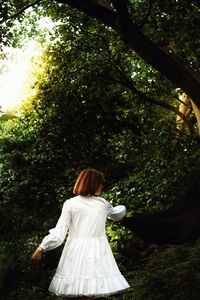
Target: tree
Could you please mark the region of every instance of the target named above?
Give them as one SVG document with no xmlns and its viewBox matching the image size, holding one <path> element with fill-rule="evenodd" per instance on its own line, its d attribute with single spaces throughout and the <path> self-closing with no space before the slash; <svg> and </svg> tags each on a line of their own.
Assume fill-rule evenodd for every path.
<svg viewBox="0 0 200 300">
<path fill-rule="evenodd" d="M 111 33 L 125 45 L 129 51 L 130 61 L 132 55 L 132 60 L 127 70 L 123 64 L 119 64 L 118 57 L 120 49 L 110 56 L 109 52 L 104 53 L 117 63 L 116 64 L 115 81 L 122 85 L 141 100 L 152 105 L 157 105 L 173 111 L 182 121 L 177 120 L 178 122 L 184 122 L 186 126 L 186 130 L 193 134 L 195 131 L 193 127 L 193 114 L 184 114 L 185 110 L 180 99 L 181 89 L 187 92 L 187 97 L 191 99 L 191 112 L 193 111 L 199 124 L 199 114 L 198 97 L 193 96 L 198 94 L 199 86 L 199 80 L 196 74 L 197 70 L 199 70 L 198 51 L 200 41 L 197 37 L 198 33 L 196 12 L 198 12 L 198 6 L 195 0 L 189 6 L 187 1 L 181 0 L 175 2 L 171 1 L 167 3 L 142 0 L 144 1 L 138 1 L 133 0 L 129 2 L 120 1 L 119 7 L 115 2 L 97 1 L 68 1 L 60 0 L 53 2 L 36 0 L 25 5 L 24 1 L 18 1 L 11 6 L 9 1 L 4 4 L 1 16 L 2 35 L 4 38 L 4 43 L 11 43 L 14 45 L 22 41 L 24 36 L 29 36 L 34 35 L 41 36 L 41 32 L 37 29 L 37 21 L 42 16 L 50 16 L 54 21 L 58 21 L 63 23 L 70 22 L 80 30 L 84 30 L 84 23 L 91 19 L 95 25 L 94 17 L 103 22 L 102 28 L 107 29 L 107 37 L 104 39 L 109 48 L 112 43 Z M 169 86 L 169 90 L 167 98 L 159 91 L 152 98 L 152 85 L 151 83 L 154 76 L 153 82 L 158 81 L 157 85 Z M 24 14 L 29 7 L 35 9 L 35 13 Z M 73 7 L 75 8 L 81 17 L 76 17 L 77 14 L 73 13 Z M 17 17 L 20 22 L 20 26 L 14 22 Z M 180 130 L 184 127 L 178 125 L 176 130 Z M 126 9 L 126 17 L 121 12 Z M 134 64 L 142 66 L 135 69 Z M 3 29 L 7 28 L 6 35 Z M 166 78 L 170 79 L 171 83 L 165 79 Z M 159 74 L 155 69 L 160 70 Z M 90 30 L 90 34 L 95 33 Z M 141 76 L 142 80 L 137 80 Z M 149 76 L 150 72 L 154 75 Z M 145 16 L 143 12 L 147 11 Z M 112 27 L 114 31 L 109 30 Z M 117 5 L 115 9 L 113 5 Z M 42 33 L 43 37 L 46 33 Z M 144 71 L 146 74 L 144 78 Z M 140 56 L 143 60 L 139 59 Z"/>
<path fill-rule="evenodd" d="M 71 6 L 99 20 L 107 26 L 111 27 L 118 33 L 125 44 L 132 49 L 148 64 L 163 74 L 168 79 L 174 83 L 176 87 L 180 87 L 185 92 L 189 95 L 197 107 L 200 108 L 200 79 L 196 72 L 183 64 L 175 53 L 167 52 L 162 49 L 145 34 L 143 29 L 151 12 L 154 1 L 150 0 L 150 8 L 141 24 L 137 24 L 132 17 L 133 13 L 132 12 L 137 3 L 137 1 L 114 0 L 109 2 L 108 1 L 94 0 L 56 0 L 56 2 Z M 187 1 L 178 1 L 178 5 L 183 4 L 186 10 L 191 9 L 195 12 L 199 11 L 197 0 L 192 0 L 189 5 Z M 36 1 L 31 4 L 24 7 L 19 10 L 19 14 L 28 7 L 39 3 L 42 1 Z M 160 6 L 165 6 L 161 0 Z M 174 4 L 173 0 L 170 4 Z"/>
<path fill-rule="evenodd" d="M 174 133 L 174 117 L 172 113 L 152 104 L 147 98 L 158 99 L 163 104 L 165 100 L 173 106 L 177 103 L 175 87 L 168 81 L 164 81 L 162 76 L 146 64 L 121 41 L 116 32 L 72 8 L 52 1 L 43 1 L 43 12 L 59 23 L 51 37 L 51 41 L 43 54 L 43 60 L 37 59 L 38 72 L 32 87 L 33 91 L 19 117 L 5 125 L 1 135 L 0 160 L 1 183 L 0 188 L 2 203 L 0 213 L 3 221 L 1 228 L 4 239 L 2 243 L 0 258 L 4 265 L 2 278 L 6 279 L 10 273 L 9 290 L 6 285 L 3 291 L 8 294 L 6 299 L 50 299 L 46 292 L 50 277 L 49 268 L 53 271 L 53 260 L 59 253 L 52 254 L 37 273 L 27 263 L 32 251 L 49 228 L 53 227 L 59 213 L 59 207 L 71 193 L 76 171 L 89 165 L 99 168 L 106 173 L 106 198 L 126 204 L 129 212 L 151 211 L 164 208 L 175 201 L 183 191 L 184 179 L 190 174 L 193 180 L 195 167 L 199 173 L 198 159 L 199 147 L 189 136 L 187 141 L 177 139 Z M 131 270 L 139 269 L 148 260 L 152 259 L 146 249 L 142 251 L 139 244 L 123 230 L 112 223 L 109 227 L 109 235 L 124 268 Z M 158 298 L 156 289 L 154 296 L 148 293 L 150 299 Z M 179 264 L 174 277 L 181 272 Z M 131 292 L 122 298 L 131 299 Z M 26 1 L 18 1 L 21 8 Z M 121 258 L 120 246 L 125 256 Z M 161 287 L 158 291 L 163 297 L 163 291 Z M 177 283 L 174 289 L 181 290 Z M 133 248 L 140 253 L 134 255 Z M 167 287 L 168 277 L 165 282 Z M 9 260 L 12 254 L 13 260 Z M 144 289 L 140 288 L 140 294 Z M 138 274 L 137 279 L 141 282 Z"/>
<path fill-rule="evenodd" d="M 120 0 L 111 1 L 114 9 L 112 7 L 108 8 L 101 4 L 101 1 L 82 1 L 60 0 L 56 0 L 59 2 L 70 5 L 100 20 L 100 21 L 116 30 L 120 35 L 122 40 L 145 60 L 149 64 L 166 76 L 170 80 L 180 87 L 192 98 L 196 105 L 200 108 L 200 80 L 194 72 L 189 70 L 174 56 L 167 54 L 149 40 L 151 39 L 144 35 L 139 26 L 134 23 L 129 12 L 130 7 L 130 3 L 126 1 Z"/>
</svg>

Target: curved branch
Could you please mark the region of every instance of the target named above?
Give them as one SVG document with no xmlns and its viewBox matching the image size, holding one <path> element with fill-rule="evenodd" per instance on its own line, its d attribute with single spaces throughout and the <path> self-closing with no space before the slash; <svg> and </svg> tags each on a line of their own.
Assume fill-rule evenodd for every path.
<svg viewBox="0 0 200 300">
<path fill-rule="evenodd" d="M 166 102 L 160 101 L 156 99 L 148 97 L 142 92 L 136 88 L 131 78 L 130 78 L 126 75 L 118 68 L 119 74 L 120 72 L 121 80 L 118 82 L 126 86 L 129 90 L 138 95 L 146 102 L 151 103 L 158 106 L 166 108 L 171 111 L 180 116 L 180 118 L 184 121 L 188 128 L 190 133 L 193 134 L 194 134 L 194 130 L 192 124 L 184 114 L 180 112 L 178 108 Z"/>
<path fill-rule="evenodd" d="M 31 3 L 26 5 L 20 9 L 15 13 L 7 18 L 7 20 L 14 18 L 18 16 L 28 9 L 29 8 L 34 6 L 38 4 L 44 0 L 37 0 Z"/>
<path fill-rule="evenodd" d="M 116 30 L 121 37 L 121 39 L 128 47 L 132 49 L 148 64 L 165 76 L 169 80 L 179 87 L 191 97 L 198 108 L 200 108 L 200 81 L 196 74 L 182 63 L 175 57 L 166 53 L 150 40 L 131 19 L 128 13 L 128 0 L 111 0 L 115 10 L 109 9 L 99 4 L 98 1 L 92 0 L 54 0 L 56 2 L 71 6 L 88 15 L 97 19 Z M 39 3 L 41 0 L 36 0 L 36 1 L 23 8 L 11 17 L 17 16 L 29 7 Z"/>
<path fill-rule="evenodd" d="M 122 40 L 127 46 L 135 51 L 146 63 L 150 65 L 179 87 L 191 97 L 196 105 L 200 108 L 200 81 L 194 73 L 186 68 L 183 63 L 179 62 L 177 58 L 166 53 L 150 40 L 131 19 L 128 13 L 127 0 L 112 0 L 111 2 L 115 10 L 114 12 L 90 0 L 55 0 L 55 1 L 69 5 L 91 16 L 100 20 L 100 21 L 116 30 L 120 35 Z"/>
</svg>

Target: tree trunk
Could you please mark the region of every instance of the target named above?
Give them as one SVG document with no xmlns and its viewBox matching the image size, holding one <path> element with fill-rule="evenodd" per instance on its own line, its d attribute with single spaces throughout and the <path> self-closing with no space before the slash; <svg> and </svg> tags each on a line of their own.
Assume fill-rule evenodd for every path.
<svg viewBox="0 0 200 300">
<path fill-rule="evenodd" d="M 145 36 L 135 24 L 130 24 L 123 28 L 123 32 L 121 34 L 122 40 L 138 53 L 138 55 L 147 63 L 156 69 L 168 79 L 174 83 L 193 99 L 194 103 L 200 108 L 200 80 L 188 70 L 176 59 L 172 56 L 166 53 L 160 49 Z"/>
<path fill-rule="evenodd" d="M 198 128 L 199 134 L 200 137 L 200 111 L 199 107 L 197 107 L 193 100 L 190 99 L 194 113 L 196 117 L 197 121 Z"/>
<path fill-rule="evenodd" d="M 181 102 L 179 106 L 179 111 L 188 119 L 190 116 L 192 112 L 192 109 L 190 103 L 190 99 L 186 93 L 183 93 L 179 98 Z M 177 115 L 176 120 L 176 127 L 179 132 L 182 133 L 185 131 L 186 127 L 185 125 L 186 125 L 183 120 L 179 115 Z"/>
</svg>

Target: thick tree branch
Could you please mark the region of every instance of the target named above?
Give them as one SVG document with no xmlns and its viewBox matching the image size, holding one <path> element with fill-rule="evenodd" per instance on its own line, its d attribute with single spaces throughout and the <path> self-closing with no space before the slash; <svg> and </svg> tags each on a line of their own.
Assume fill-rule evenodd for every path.
<svg viewBox="0 0 200 300">
<path fill-rule="evenodd" d="M 128 10 L 128 4 L 127 6 L 128 1 L 122 0 L 113 0 L 112 2 L 115 9 L 117 13 L 118 17 L 123 18 L 125 18 L 131 20 L 130 17 Z"/>
<path fill-rule="evenodd" d="M 185 67 L 177 58 L 166 53 L 153 43 L 148 37 L 144 35 L 140 28 L 132 21 L 128 13 L 128 8 L 127 6 L 128 0 L 115 0 L 111 1 L 115 9 L 115 11 L 102 5 L 98 4 L 99 0 L 54 0 L 57 2 L 69 5 L 97 19 L 116 30 L 120 35 L 122 40 L 132 49 L 148 64 L 157 70 L 176 85 L 182 89 L 185 93 L 189 95 L 198 108 L 200 108 L 200 81 L 194 72 Z M 40 3 L 43 0 L 36 0 L 36 1 L 24 7 L 9 18 L 13 18 L 24 12 L 28 8 Z"/>
<path fill-rule="evenodd" d="M 184 121 L 188 128 L 191 134 L 194 134 L 193 126 L 192 125 L 188 119 L 184 114 L 180 112 L 178 108 L 166 102 L 160 101 L 158 100 L 147 96 L 142 92 L 136 88 L 134 84 L 132 79 L 130 78 L 125 74 L 118 68 L 119 73 L 121 78 L 120 77 L 119 83 L 123 84 L 125 86 L 131 91 L 136 94 L 144 100 L 145 102 L 162 107 L 174 112 L 176 114 Z"/>
<path fill-rule="evenodd" d="M 115 12 L 105 8 L 90 0 L 56 0 L 56 1 L 76 8 L 79 10 L 84 12 L 89 15 L 98 19 L 105 24 L 113 28 L 121 35 L 121 39 L 143 59 L 148 64 L 157 70 L 169 80 L 179 87 L 191 97 L 196 105 L 200 108 L 200 80 L 176 58 L 166 53 L 152 42 L 148 37 L 144 35 L 140 28 L 134 23 L 133 23 L 128 14 L 128 9 L 125 0 L 115 0 L 111 1 L 116 11 Z"/>
<path fill-rule="evenodd" d="M 198 126 L 199 135 L 200 137 L 200 110 L 195 104 L 192 100 L 193 99 L 190 99 L 194 113 L 196 117 Z"/>
<path fill-rule="evenodd" d="M 113 11 L 99 4 L 98 5 L 98 1 L 88 0 L 55 0 L 56 2 L 61 3 L 72 6 L 73 7 L 87 14 L 88 15 L 97 19 L 104 23 L 104 24 L 109 26 L 115 29 L 117 29 L 117 22 L 116 13 Z"/>
</svg>

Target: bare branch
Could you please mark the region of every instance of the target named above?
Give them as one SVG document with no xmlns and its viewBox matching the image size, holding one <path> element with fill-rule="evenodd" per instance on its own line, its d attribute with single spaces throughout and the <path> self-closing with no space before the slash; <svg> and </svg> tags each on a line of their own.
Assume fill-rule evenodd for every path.
<svg viewBox="0 0 200 300">
<path fill-rule="evenodd" d="M 14 18 L 18 16 L 28 9 L 29 8 L 34 6 L 38 4 L 44 0 L 37 0 L 33 2 L 26 5 L 19 10 L 15 13 L 7 18 L 7 20 Z"/>
<path fill-rule="evenodd" d="M 160 101 L 158 100 L 147 96 L 142 92 L 136 88 L 134 84 L 132 79 L 125 74 L 118 68 L 117 68 L 120 74 L 121 78 L 118 82 L 126 86 L 129 90 L 138 95 L 144 100 L 149 103 L 160 106 L 172 111 L 176 114 L 180 116 L 181 120 L 182 118 L 183 120 L 187 126 L 191 134 L 195 133 L 194 132 L 193 127 L 189 120 L 188 119 L 184 114 L 180 112 L 178 108 L 166 102 Z"/>
<path fill-rule="evenodd" d="M 187 104 L 180 99 L 178 98 L 176 98 L 177 100 L 178 101 L 186 107 L 188 108 L 192 108 L 190 104 Z"/>
</svg>

